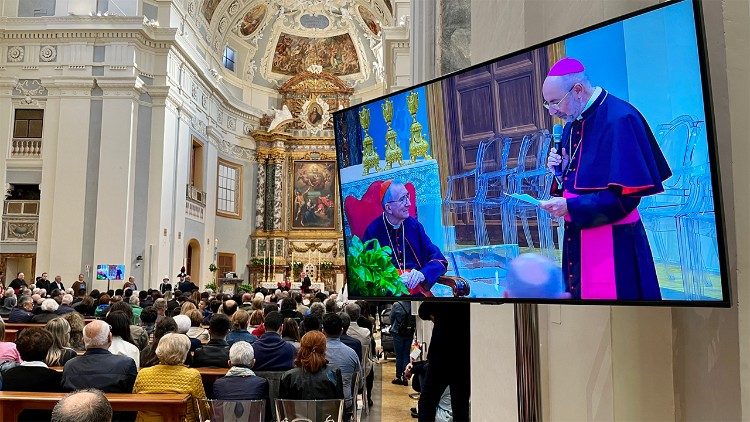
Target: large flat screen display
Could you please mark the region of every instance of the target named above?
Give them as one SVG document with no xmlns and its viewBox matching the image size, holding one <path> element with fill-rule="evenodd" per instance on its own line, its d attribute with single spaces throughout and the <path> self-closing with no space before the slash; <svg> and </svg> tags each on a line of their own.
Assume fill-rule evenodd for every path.
<svg viewBox="0 0 750 422">
<path fill-rule="evenodd" d="M 720 197 L 716 145 L 700 5 L 688 0 L 669 2 L 490 61 L 423 84 L 334 113 L 349 297 L 388 300 L 400 296 L 453 300 L 596 304 L 729 306 L 729 291 Z"/>
</svg>

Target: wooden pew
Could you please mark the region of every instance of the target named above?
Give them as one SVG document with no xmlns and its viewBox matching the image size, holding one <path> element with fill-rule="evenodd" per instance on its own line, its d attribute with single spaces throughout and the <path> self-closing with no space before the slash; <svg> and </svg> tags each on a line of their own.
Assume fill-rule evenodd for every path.
<svg viewBox="0 0 750 422">
<path fill-rule="evenodd" d="M 114 411 L 148 411 L 160 414 L 165 422 L 180 422 L 185 418 L 187 411 L 187 405 L 192 396 L 188 394 L 135 394 L 105 393 Z M 0 421 L 15 421 L 23 409 L 34 409 L 51 410 L 59 400 L 66 394 L 63 393 L 17 392 L 11 391 L 0 391 Z"/>
<path fill-rule="evenodd" d="M 15 342 L 17 338 L 18 332 L 20 330 L 14 329 L 6 329 L 5 332 L 5 337 L 3 341 L 10 342 Z"/>
</svg>

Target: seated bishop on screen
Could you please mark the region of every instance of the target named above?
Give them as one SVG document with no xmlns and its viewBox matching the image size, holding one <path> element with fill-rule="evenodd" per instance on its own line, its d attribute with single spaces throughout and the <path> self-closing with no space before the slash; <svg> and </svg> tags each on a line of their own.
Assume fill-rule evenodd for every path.
<svg viewBox="0 0 750 422">
<path fill-rule="evenodd" d="M 368 226 L 363 237 L 363 242 L 375 238 L 383 246 L 390 246 L 393 252 L 391 259 L 401 275 L 402 280 L 412 295 L 432 296 L 429 292 L 431 288 L 439 278 L 447 272 L 447 261 L 437 246 L 432 243 L 421 223 L 409 215 L 409 210 L 411 203 L 408 192 L 404 184 L 387 180 L 380 185 L 380 199 L 383 210 L 382 215 L 374 219 Z"/>
</svg>

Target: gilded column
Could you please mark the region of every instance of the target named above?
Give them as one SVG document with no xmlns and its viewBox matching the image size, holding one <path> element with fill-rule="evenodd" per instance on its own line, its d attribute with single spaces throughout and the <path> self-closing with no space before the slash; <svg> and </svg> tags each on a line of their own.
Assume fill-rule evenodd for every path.
<svg viewBox="0 0 750 422">
<path fill-rule="evenodd" d="M 273 168 L 274 166 L 273 185 L 273 201 L 272 224 L 272 230 L 277 231 L 282 229 L 283 201 L 283 188 L 282 184 L 284 156 L 283 152 L 277 152 L 272 156 Z"/>
<path fill-rule="evenodd" d="M 257 191 L 256 196 L 257 196 L 256 203 L 256 230 L 265 230 L 265 208 L 266 186 L 266 160 L 268 159 L 268 155 L 262 152 L 256 151 L 256 160 L 258 164 Z"/>
</svg>

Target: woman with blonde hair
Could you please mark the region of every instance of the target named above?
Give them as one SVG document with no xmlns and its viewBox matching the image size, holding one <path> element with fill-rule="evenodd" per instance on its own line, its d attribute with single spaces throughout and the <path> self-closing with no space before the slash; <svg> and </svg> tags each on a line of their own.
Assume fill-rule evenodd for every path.
<svg viewBox="0 0 750 422">
<path fill-rule="evenodd" d="M 53 342 L 47 353 L 45 360 L 46 366 L 64 366 L 67 361 L 77 356 L 77 352 L 70 347 L 70 336 L 71 328 L 67 320 L 60 317 L 47 321 L 45 328 L 52 336 Z"/>
<path fill-rule="evenodd" d="M 134 384 L 133 393 L 149 394 L 156 393 L 172 394 L 177 393 L 189 393 L 192 397 L 188 402 L 187 421 L 193 421 L 197 420 L 196 412 L 194 406 L 195 399 L 205 399 L 206 396 L 200 373 L 195 369 L 186 367 L 184 363 L 190 348 L 190 341 L 184 334 L 169 333 L 162 336 L 156 348 L 156 355 L 159 361 L 158 365 L 152 367 L 144 368 L 139 371 Z M 162 421 L 161 415 L 144 412 L 138 412 L 137 422 Z"/>
<path fill-rule="evenodd" d="M 329 366 L 326 357 L 326 337 L 321 331 L 310 331 L 302 337 L 299 351 L 295 360 L 295 368 L 284 373 L 281 379 L 278 398 L 282 399 L 303 400 L 315 400 L 344 399 L 343 382 L 340 369 Z"/>
<path fill-rule="evenodd" d="M 187 315 L 187 313 L 191 310 L 197 309 L 195 303 L 188 301 L 186 301 L 181 305 L 180 314 Z"/>
</svg>

